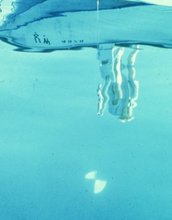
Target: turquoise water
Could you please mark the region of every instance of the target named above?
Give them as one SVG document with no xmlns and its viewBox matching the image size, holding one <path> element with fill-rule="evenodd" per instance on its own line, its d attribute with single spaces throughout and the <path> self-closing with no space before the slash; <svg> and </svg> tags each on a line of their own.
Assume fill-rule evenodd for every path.
<svg viewBox="0 0 172 220">
<path fill-rule="evenodd" d="M 118 114 L 113 114 L 108 107 L 104 109 L 103 115 L 97 115 L 99 98 L 97 94 L 98 85 L 104 82 L 101 73 L 100 59 L 98 59 L 97 48 L 91 48 L 85 47 L 81 50 L 57 50 L 51 53 L 27 53 L 15 51 L 16 47 L 1 41 L 0 46 L 1 50 L 0 99 L 0 174 L 0 220 L 80 220 L 172 220 L 172 176 L 171 169 L 172 165 L 171 134 L 172 120 L 171 116 L 172 110 L 172 80 L 171 73 L 172 65 L 171 61 L 172 53 L 171 49 L 141 45 L 137 57 L 135 65 L 136 76 L 134 80 L 139 82 L 137 105 L 132 112 L 134 119 L 122 124 Z M 100 193 L 94 194 L 94 180 L 89 180 L 85 178 L 86 173 L 97 170 L 97 178 L 106 181 L 106 186 Z M 124 80 L 127 75 L 127 60 L 129 55 L 134 49 L 130 46 L 125 48 L 125 52 L 122 61 L 121 69 L 124 73 Z M 127 82 L 122 88 L 123 95 L 126 91 Z M 110 86 L 109 91 L 110 102 L 113 95 Z"/>
</svg>

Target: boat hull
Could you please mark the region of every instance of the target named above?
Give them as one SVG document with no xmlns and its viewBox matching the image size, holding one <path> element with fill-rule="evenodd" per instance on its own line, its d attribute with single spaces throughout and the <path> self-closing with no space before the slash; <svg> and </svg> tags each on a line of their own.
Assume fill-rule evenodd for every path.
<svg viewBox="0 0 172 220">
<path fill-rule="evenodd" d="M 32 22 L 26 24 L 13 29 L 8 29 L 0 32 L 0 38 L 5 41 L 14 45 L 15 45 L 21 49 L 29 49 L 33 51 L 47 51 L 65 49 L 71 49 L 83 47 L 94 47 L 100 44 L 113 43 L 117 45 L 129 46 L 135 44 L 142 44 L 172 48 L 172 23 L 168 21 L 172 19 L 172 7 L 151 6 L 143 6 L 127 7 L 119 9 L 113 9 L 97 11 L 85 11 L 64 13 L 63 16 L 59 16 L 42 19 Z"/>
</svg>

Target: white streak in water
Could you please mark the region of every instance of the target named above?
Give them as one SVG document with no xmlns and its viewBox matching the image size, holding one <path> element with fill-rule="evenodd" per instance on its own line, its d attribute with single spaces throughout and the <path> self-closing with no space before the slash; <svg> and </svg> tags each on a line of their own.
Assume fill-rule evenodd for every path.
<svg viewBox="0 0 172 220">
<path fill-rule="evenodd" d="M 129 88 L 125 90 L 126 94 L 127 94 L 126 99 L 124 103 L 122 113 L 120 116 L 121 123 L 122 122 L 128 122 L 134 119 L 133 115 L 133 111 L 134 109 L 137 105 L 138 94 L 139 86 L 139 82 L 135 80 L 136 73 L 135 64 L 136 58 L 139 51 L 139 45 L 137 45 L 133 51 L 130 54 L 128 58 L 128 66 L 127 64 L 128 70 L 128 79 L 126 82 L 127 84 L 125 85 Z M 128 87 L 127 85 L 128 83 Z"/>
<path fill-rule="evenodd" d="M 117 92 L 116 90 L 116 94 L 118 94 L 118 95 L 117 99 L 121 99 L 123 95 L 121 85 L 122 87 L 122 78 L 121 67 L 121 63 L 122 57 L 124 53 L 124 48 L 119 48 L 116 53 L 116 48 L 113 48 L 112 53 L 112 69 L 113 79 L 117 86 L 116 85 Z"/>
<path fill-rule="evenodd" d="M 99 99 L 98 102 L 98 110 L 97 114 L 99 115 L 103 115 L 103 109 L 104 99 L 102 91 L 102 86 L 101 82 L 98 86 L 97 92 L 98 98 Z"/>
<path fill-rule="evenodd" d="M 136 105 L 136 101 L 138 98 L 139 83 L 136 79 L 135 81 L 136 73 L 135 64 L 137 56 L 139 51 L 139 47 L 141 46 L 137 45 L 134 51 L 129 55 L 128 60 L 128 77 L 130 86 L 133 91 L 131 94 L 131 100 L 133 103 L 135 107 Z"/>
</svg>

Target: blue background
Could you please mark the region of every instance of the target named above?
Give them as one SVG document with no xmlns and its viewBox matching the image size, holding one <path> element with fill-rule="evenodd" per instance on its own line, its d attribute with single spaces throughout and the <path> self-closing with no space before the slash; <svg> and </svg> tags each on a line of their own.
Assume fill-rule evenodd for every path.
<svg viewBox="0 0 172 220">
<path fill-rule="evenodd" d="M 171 60 L 172 50 L 144 46 L 138 55 L 136 66 L 137 73 L 136 77 L 140 85 L 138 105 L 134 112 L 135 118 L 132 122 L 123 124 L 118 119 L 107 112 L 103 117 L 97 117 L 97 86 L 102 80 L 100 76 L 96 49 L 85 49 L 77 51 L 59 51 L 51 53 L 25 53 L 12 51 L 13 47 L 1 42 L 0 76 L 0 217 L 3 220 L 93 220 L 97 219 L 102 220 L 172 220 L 172 151 L 171 146 L 172 138 L 171 134 L 172 120 L 172 79 L 171 74 L 172 64 Z M 93 186 L 92 182 L 84 179 L 85 174 L 92 170 L 97 170 L 99 177 L 107 180 L 107 186 L 103 192 L 97 195 L 93 194 Z"/>
</svg>

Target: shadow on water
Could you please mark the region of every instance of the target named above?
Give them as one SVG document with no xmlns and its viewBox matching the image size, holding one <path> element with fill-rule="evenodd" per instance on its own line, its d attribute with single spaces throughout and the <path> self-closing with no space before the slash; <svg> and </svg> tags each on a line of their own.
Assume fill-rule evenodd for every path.
<svg viewBox="0 0 172 220">
<path fill-rule="evenodd" d="M 97 91 L 98 99 L 98 115 L 103 115 L 106 107 L 111 114 L 118 116 L 122 122 L 130 121 L 134 118 L 133 111 L 137 104 L 139 85 L 136 76 L 135 61 L 141 45 L 147 45 L 170 48 L 172 47 L 172 24 L 168 22 L 172 17 L 172 9 L 169 4 L 158 5 L 154 5 L 155 1 L 151 0 L 141 1 L 121 1 L 107 0 L 96 1 L 89 0 L 86 2 L 79 0 L 75 0 L 61 4 L 61 0 L 36 0 L 27 2 L 26 4 L 21 1 L 10 1 L 6 2 L 1 0 L 1 16 L 0 39 L 5 42 L 17 46 L 16 51 L 33 52 L 51 52 L 55 50 L 79 49 L 85 47 L 93 47 L 97 49 L 101 75 L 103 83 L 99 83 Z M 125 64 L 122 59 L 125 50 L 128 54 L 128 62 Z"/>
</svg>

